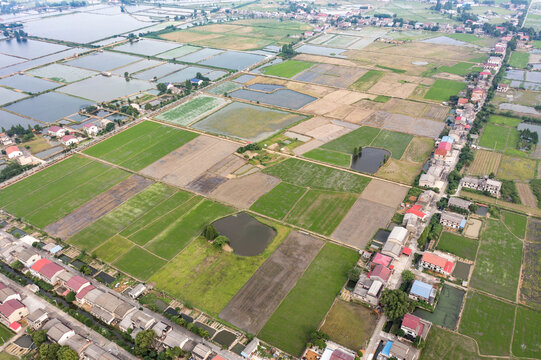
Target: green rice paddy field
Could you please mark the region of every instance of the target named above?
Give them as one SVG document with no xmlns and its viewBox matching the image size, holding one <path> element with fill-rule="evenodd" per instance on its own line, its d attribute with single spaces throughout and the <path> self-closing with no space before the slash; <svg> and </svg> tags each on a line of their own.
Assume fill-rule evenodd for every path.
<svg viewBox="0 0 541 360">
<path fill-rule="evenodd" d="M 127 178 L 130 174 L 122 170 L 79 156 L 73 156 L 5 189 L 0 191 L 0 206 L 13 215 L 23 218 L 30 223 L 38 227 L 42 228 L 60 219 L 75 209 L 116 184 Z"/>
<path fill-rule="evenodd" d="M 426 99 L 440 101 L 447 101 L 451 96 L 455 96 L 461 91 L 463 91 L 466 87 L 466 83 L 451 80 L 437 79 L 427 92 L 424 97 Z"/>
<path fill-rule="evenodd" d="M 84 151 L 85 154 L 102 159 L 108 162 L 136 171 L 140 170 L 179 147 L 198 136 L 198 134 L 155 123 L 156 122 L 145 121 L 126 130 Z"/>
<path fill-rule="evenodd" d="M 437 249 L 443 251 L 451 253 L 456 255 L 464 259 L 475 260 L 476 255 L 479 242 L 476 240 L 472 239 L 452 233 L 448 232 L 443 232 L 439 240 L 437 245 Z"/>
<path fill-rule="evenodd" d="M 265 325 L 258 336 L 264 340 L 295 356 L 300 356 L 308 339 L 309 333 L 315 330 L 323 319 L 340 289 L 345 284 L 347 271 L 357 262 L 358 255 L 355 251 L 332 244 L 327 243 L 322 249 L 293 288 L 279 306 Z"/>
<path fill-rule="evenodd" d="M 208 113 L 225 104 L 225 100 L 220 98 L 203 95 L 198 95 L 189 101 L 179 105 L 172 109 L 158 115 L 155 119 L 161 120 L 180 125 L 186 126 L 205 114 Z"/>
<path fill-rule="evenodd" d="M 294 60 L 290 60 L 277 64 L 273 65 L 263 68 L 264 74 L 286 78 L 291 78 L 301 72 L 309 68 L 314 65 L 313 63 L 301 61 Z"/>
</svg>

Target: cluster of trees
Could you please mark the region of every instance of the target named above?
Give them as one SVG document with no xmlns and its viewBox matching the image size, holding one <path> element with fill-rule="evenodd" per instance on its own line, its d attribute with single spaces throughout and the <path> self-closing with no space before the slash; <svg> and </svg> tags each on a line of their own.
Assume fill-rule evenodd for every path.
<svg viewBox="0 0 541 360">
<path fill-rule="evenodd" d="M 261 146 L 257 143 L 250 143 L 237 149 L 237 153 L 241 154 L 246 152 L 247 151 L 257 151 L 261 150 Z"/>
<path fill-rule="evenodd" d="M 327 344 L 325 343 L 331 338 L 325 333 L 317 330 L 310 333 L 310 335 L 309 340 L 307 344 L 307 347 L 312 347 L 314 346 L 322 350 L 326 348 Z"/>
<path fill-rule="evenodd" d="M 535 179 L 530 181 L 530 186 L 534 195 L 536 196 L 538 203 L 538 207 L 540 207 L 541 209 L 541 179 Z"/>
<path fill-rule="evenodd" d="M 437 240 L 439 237 L 443 229 L 442 225 L 439 222 L 440 218 L 440 214 L 434 214 L 431 219 L 430 223 L 426 226 L 423 232 L 417 240 L 419 249 L 423 249 L 426 245 L 428 241 Z"/>
<path fill-rule="evenodd" d="M 514 182 L 510 180 L 501 180 L 502 182 L 502 186 L 500 191 L 501 195 L 501 196 L 504 200 L 509 201 L 513 203 L 520 204 L 521 202 L 516 186 Z"/>
<path fill-rule="evenodd" d="M 120 108 L 120 112 L 130 116 L 136 117 L 139 115 L 139 111 L 132 106 L 130 105 L 125 105 Z"/>
<path fill-rule="evenodd" d="M 529 129 L 525 129 L 523 130 L 519 130 L 519 140 L 517 144 L 517 148 L 519 149 L 523 149 L 528 151 L 532 149 L 538 142 L 538 133 L 535 131 L 530 131 Z"/>
<path fill-rule="evenodd" d="M 203 231 L 203 235 L 207 240 L 212 242 L 213 246 L 216 248 L 221 249 L 224 245 L 229 244 L 229 239 L 225 236 L 221 235 L 213 225 L 210 224 L 205 227 Z"/>
<path fill-rule="evenodd" d="M 15 125 L 8 129 L 6 129 L 3 127 L 1 128 L 2 132 L 3 132 L 10 137 L 16 136 L 21 138 L 23 141 L 27 141 L 33 138 L 34 136 L 34 131 L 41 131 L 42 127 L 40 125 L 36 125 L 32 128 L 29 124 L 26 129 L 22 125 L 18 124 L 19 125 Z"/>
<path fill-rule="evenodd" d="M 280 56 L 285 59 L 289 59 L 295 56 L 297 53 L 293 48 L 294 43 L 289 43 L 291 44 L 284 44 L 281 51 Z"/>
<path fill-rule="evenodd" d="M 13 161 L 8 163 L 5 168 L 3 168 L 0 172 L 0 182 L 3 182 L 11 178 L 23 173 L 24 171 L 28 170 L 34 166 L 32 165 L 21 165 L 17 162 Z"/>
</svg>

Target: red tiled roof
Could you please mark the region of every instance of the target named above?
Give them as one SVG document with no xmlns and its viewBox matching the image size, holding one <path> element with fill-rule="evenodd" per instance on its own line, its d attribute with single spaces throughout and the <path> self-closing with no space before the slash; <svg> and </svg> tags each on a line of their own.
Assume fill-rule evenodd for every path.
<svg viewBox="0 0 541 360">
<path fill-rule="evenodd" d="M 21 325 L 17 322 L 12 322 L 9 326 L 10 328 L 16 332 L 21 328 Z"/>
<path fill-rule="evenodd" d="M 391 270 L 386 267 L 380 264 L 377 264 L 371 272 L 370 271 L 368 275 L 369 279 L 372 276 L 377 276 L 386 281 L 388 280 L 391 274 Z"/>
<path fill-rule="evenodd" d="M 462 116 L 458 116 L 454 119 L 457 121 L 461 121 L 462 120 Z"/>
<path fill-rule="evenodd" d="M 17 310 L 25 307 L 25 305 L 20 302 L 21 301 L 14 299 L 12 299 L 7 301 L 0 305 L 0 313 L 3 315 L 7 318 L 14 312 Z"/>
<path fill-rule="evenodd" d="M 50 260 L 43 258 L 34 263 L 31 267 L 31 269 L 36 271 L 39 272 L 43 267 L 51 262 Z"/>
<path fill-rule="evenodd" d="M 402 251 L 402 253 L 409 256 L 411 254 L 412 250 L 410 248 L 406 247 L 404 247 Z"/>
<path fill-rule="evenodd" d="M 79 299 L 85 298 L 84 297 L 85 295 L 92 290 L 96 288 L 92 285 L 89 285 L 82 289 L 80 292 L 76 294 L 76 298 Z"/>
<path fill-rule="evenodd" d="M 88 283 L 88 280 L 80 276 L 76 275 L 77 276 L 73 276 L 66 284 L 66 286 L 72 290 L 78 291 L 82 285 Z"/>
<path fill-rule="evenodd" d="M 448 260 L 435 254 L 430 252 L 425 252 L 422 257 L 422 261 L 434 265 L 443 269 L 446 265 L 447 261 Z"/>
<path fill-rule="evenodd" d="M 382 265 L 386 267 L 388 267 L 392 259 L 391 257 L 384 255 L 380 253 L 377 253 L 372 261 L 373 263 Z"/>
<path fill-rule="evenodd" d="M 50 262 L 50 263 L 43 266 L 39 272 L 41 274 L 49 279 L 50 279 L 56 274 L 65 269 L 60 266 L 54 263 Z"/>
<path fill-rule="evenodd" d="M 406 213 L 411 213 L 421 218 L 423 218 L 427 215 L 419 210 L 421 210 L 421 205 L 413 205 L 411 208 L 406 211 Z"/>
<path fill-rule="evenodd" d="M 439 146 L 438 144 L 438 149 L 444 149 L 448 151 L 450 151 L 452 148 L 452 144 L 448 142 L 440 142 Z"/>
<path fill-rule="evenodd" d="M 417 335 L 423 332 L 424 325 L 421 323 L 419 318 L 413 315 L 408 313 L 404 317 L 402 321 L 402 327 L 405 327 L 414 331 Z"/>
<path fill-rule="evenodd" d="M 66 135 L 62 137 L 61 140 L 61 141 L 65 142 L 72 139 L 74 139 L 76 138 L 72 135 Z"/>
<path fill-rule="evenodd" d="M 48 131 L 52 132 L 56 132 L 55 133 L 62 129 L 61 127 L 57 126 L 52 126 L 50 127 L 49 127 Z"/>
<path fill-rule="evenodd" d="M 458 103 L 460 104 L 464 104 L 468 103 L 468 99 L 466 98 L 459 98 Z"/>
<path fill-rule="evenodd" d="M 5 149 L 7 155 L 8 155 L 14 152 L 19 151 L 21 150 L 16 146 L 10 146 Z"/>
<path fill-rule="evenodd" d="M 346 353 L 340 350 L 341 349 L 337 349 L 333 351 L 329 360 L 354 360 L 354 356 Z"/>
<path fill-rule="evenodd" d="M 447 261 L 444 267 L 444 271 L 449 274 L 450 274 L 453 268 L 454 264 L 453 262 L 449 261 Z"/>
<path fill-rule="evenodd" d="M 443 148 L 439 148 L 435 150 L 434 154 L 437 155 L 446 156 L 447 154 L 447 150 Z"/>
</svg>

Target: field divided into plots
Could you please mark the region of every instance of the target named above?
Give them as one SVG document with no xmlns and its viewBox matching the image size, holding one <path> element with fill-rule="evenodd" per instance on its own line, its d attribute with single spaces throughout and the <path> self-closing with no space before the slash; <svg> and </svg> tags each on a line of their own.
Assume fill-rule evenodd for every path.
<svg viewBox="0 0 541 360">
<path fill-rule="evenodd" d="M 149 121 L 145 121 L 126 130 L 84 151 L 85 154 L 95 157 L 132 170 L 138 171 L 191 140 L 197 137 L 198 134 L 174 128 Z"/>
</svg>

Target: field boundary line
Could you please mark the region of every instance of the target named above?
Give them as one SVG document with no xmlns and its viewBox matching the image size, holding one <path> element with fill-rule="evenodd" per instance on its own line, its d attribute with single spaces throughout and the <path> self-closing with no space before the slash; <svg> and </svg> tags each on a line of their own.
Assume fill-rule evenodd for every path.
<svg viewBox="0 0 541 360">
<path fill-rule="evenodd" d="M 289 215 L 295 207 L 307 193 L 311 190 L 310 187 L 305 187 L 305 191 L 297 200 L 292 206 L 289 210 L 281 220 L 285 220 Z M 287 183 L 286 181 L 285 183 Z"/>
<path fill-rule="evenodd" d="M 202 197 L 202 199 L 185 213 L 175 221 L 161 231 L 154 237 L 144 245 L 145 247 L 155 242 L 157 237 L 169 229 L 173 226 L 177 224 L 184 219 L 184 217 L 196 208 L 205 200 L 210 201 L 206 198 Z M 176 253 L 174 257 L 180 253 L 187 246 L 192 242 L 194 238 L 192 238 L 181 250 Z"/>
<path fill-rule="evenodd" d="M 481 354 L 479 349 L 479 345 L 478 341 L 474 338 L 473 338 L 468 335 L 463 334 L 458 331 L 453 331 L 436 324 L 432 324 L 432 326 L 435 326 L 446 331 L 449 331 L 453 333 L 462 337 L 467 338 L 471 340 L 475 343 L 476 348 L 477 356 L 485 358 L 490 358 L 507 359 L 511 359 L 512 355 L 507 356 L 497 355 L 489 355 Z"/>
<path fill-rule="evenodd" d="M 120 232 L 127 228 L 130 225 L 135 222 L 150 211 L 161 204 L 166 200 L 170 198 L 179 191 L 173 188 L 176 192 L 169 196 L 158 204 L 154 206 L 137 217 L 127 226 L 125 226 L 119 231 L 114 234 L 103 242 L 91 249 L 88 249 L 88 251 L 92 252 L 103 245 L 104 243 L 108 241 L 112 238 L 116 236 L 120 236 L 130 241 L 132 241 L 125 236 L 120 235 Z M 133 196 L 125 200 L 110 211 L 103 215 L 87 226 L 72 236 L 71 235 L 70 239 L 79 233 L 83 231 L 97 222 L 116 209 L 124 204 L 128 201 L 153 185 L 152 183 L 151 185 L 139 192 Z M 70 245 L 76 245 L 68 241 L 65 242 L 72 244 Z M 164 185 L 169 186 L 169 185 L 163 183 L 159 183 Z M 157 183 L 159 182 L 154 182 Z"/>
</svg>

